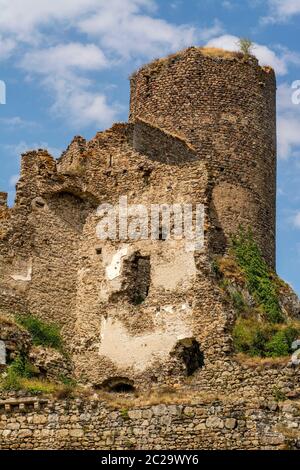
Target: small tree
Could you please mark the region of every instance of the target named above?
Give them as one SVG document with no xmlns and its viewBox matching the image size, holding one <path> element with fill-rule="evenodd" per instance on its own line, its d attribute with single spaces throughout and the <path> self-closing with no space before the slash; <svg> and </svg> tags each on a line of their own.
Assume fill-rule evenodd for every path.
<svg viewBox="0 0 300 470">
<path fill-rule="evenodd" d="M 250 39 L 246 38 L 240 38 L 238 42 L 238 43 L 240 50 L 244 55 L 249 57 L 252 53 L 253 47 L 253 43 Z"/>
</svg>

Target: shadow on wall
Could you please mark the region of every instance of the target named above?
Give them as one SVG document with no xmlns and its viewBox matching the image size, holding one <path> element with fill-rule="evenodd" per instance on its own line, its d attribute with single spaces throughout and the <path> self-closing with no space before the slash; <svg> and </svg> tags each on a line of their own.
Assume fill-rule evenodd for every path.
<svg viewBox="0 0 300 470">
<path fill-rule="evenodd" d="M 186 370 L 187 376 L 191 376 L 196 371 L 204 366 L 204 353 L 200 350 L 200 345 L 195 338 L 187 338 L 185 339 L 179 340 L 171 353 L 171 356 L 176 357 L 184 363 Z"/>
<path fill-rule="evenodd" d="M 116 377 L 108 379 L 107 380 L 103 382 L 101 386 L 97 388 L 103 389 L 109 392 L 122 393 L 131 393 L 135 391 L 134 382 L 129 379 L 125 377 Z"/>
<path fill-rule="evenodd" d="M 69 192 L 60 192 L 55 195 L 49 199 L 48 203 L 49 209 L 71 229 L 77 232 L 82 232 L 86 219 L 93 208 L 92 204 L 89 201 Z"/>
</svg>

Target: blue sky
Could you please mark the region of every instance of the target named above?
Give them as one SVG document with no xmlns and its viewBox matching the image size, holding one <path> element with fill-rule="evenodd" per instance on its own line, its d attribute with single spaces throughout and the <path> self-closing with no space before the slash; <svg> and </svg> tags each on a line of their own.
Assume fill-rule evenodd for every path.
<svg viewBox="0 0 300 470">
<path fill-rule="evenodd" d="M 99 130 L 109 127 L 114 121 L 127 121 L 129 90 L 128 77 L 132 71 L 149 60 L 191 45 L 212 45 L 234 50 L 239 37 L 250 37 L 255 43 L 254 52 L 262 64 L 272 65 L 278 74 L 278 233 L 277 266 L 279 274 L 300 292 L 300 128 L 300 104 L 293 103 L 292 96 L 295 91 L 291 87 L 293 82 L 300 79 L 300 0 L 80 0 L 0 0 L 0 80 L 5 81 L 7 88 L 7 104 L 0 106 L 0 190 L 8 191 L 12 203 L 19 168 L 20 154 L 29 148 L 46 147 L 56 157 L 78 133 L 89 139 Z"/>
</svg>

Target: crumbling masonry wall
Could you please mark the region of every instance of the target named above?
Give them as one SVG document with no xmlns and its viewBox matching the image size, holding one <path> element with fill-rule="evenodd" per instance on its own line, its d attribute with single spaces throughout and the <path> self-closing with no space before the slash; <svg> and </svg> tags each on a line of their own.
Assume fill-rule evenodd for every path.
<svg viewBox="0 0 300 470">
<path fill-rule="evenodd" d="M 275 266 L 275 210 L 276 188 L 276 82 L 273 70 L 259 66 L 257 60 L 253 57 L 246 60 L 234 55 L 230 58 L 225 59 L 220 56 L 211 57 L 199 48 L 194 47 L 164 59 L 160 59 L 144 67 L 132 76 L 131 89 L 130 122 L 137 123 L 141 119 L 182 138 L 197 149 L 198 156 L 207 162 L 213 177 L 210 204 L 210 210 L 215 224 L 217 241 L 212 240 L 213 251 L 223 251 L 225 247 L 224 239 L 218 235 L 218 231 L 223 231 L 227 237 L 237 229 L 239 224 L 250 225 L 270 265 Z"/>
<path fill-rule="evenodd" d="M 262 403 L 255 399 L 248 401 L 238 400 L 230 403 L 217 399 L 210 402 L 202 399 L 195 399 L 189 404 L 180 403 L 137 406 L 132 408 L 115 410 L 107 403 L 86 400 L 66 401 L 51 401 L 35 399 L 11 399 L 0 401 L 0 449 L 27 450 L 50 450 L 54 449 L 65 450 L 148 450 L 159 449 L 194 450 L 241 449 L 282 450 L 299 448 L 300 438 L 299 402 L 287 402 L 280 404 L 273 401 Z"/>
<path fill-rule="evenodd" d="M 272 70 L 260 67 L 255 59 L 235 56 L 208 57 L 200 49 L 191 48 L 170 58 L 155 62 L 139 71 L 132 79 L 130 124 L 115 124 L 111 129 L 99 133 L 89 142 L 77 135 L 58 161 L 43 150 L 24 153 L 14 208 L 8 209 L 5 194 L 0 194 L 0 310 L 4 315 L 31 313 L 48 322 L 54 322 L 61 326 L 66 349 L 72 358 L 76 380 L 99 388 L 113 380 L 121 379 L 139 389 L 183 382 L 188 375 L 193 375 L 198 387 L 204 386 L 206 370 L 218 370 L 218 361 L 224 364 L 232 352 L 231 330 L 236 313 L 226 304 L 212 273 L 211 256 L 226 250 L 229 235 L 241 225 L 250 225 L 270 265 L 275 262 L 275 78 Z M 145 239 L 99 240 L 96 230 L 99 220 L 96 208 L 103 203 L 118 204 L 121 196 L 127 196 L 129 205 L 142 204 L 149 209 L 151 204 L 203 204 L 205 212 L 204 247 L 191 246 L 184 240 Z"/>
</svg>

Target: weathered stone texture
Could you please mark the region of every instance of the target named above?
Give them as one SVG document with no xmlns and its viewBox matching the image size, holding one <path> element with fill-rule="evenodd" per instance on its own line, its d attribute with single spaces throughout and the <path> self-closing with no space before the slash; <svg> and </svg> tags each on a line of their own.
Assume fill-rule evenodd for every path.
<svg viewBox="0 0 300 470">
<path fill-rule="evenodd" d="M 25 330 L 9 320 L 0 316 L 0 340 L 3 344 L 5 352 L 5 364 L 7 364 L 17 357 L 21 353 L 28 353 L 31 343 L 31 339 L 29 333 Z"/>
<path fill-rule="evenodd" d="M 195 399 L 190 405 L 180 404 L 141 406 L 126 410 L 112 410 L 107 403 L 83 400 L 69 401 L 41 401 L 35 398 L 27 399 L 0 400 L 0 449 L 29 450 L 55 449 L 100 450 L 164 450 L 186 450 L 249 449 L 277 450 L 299 447 L 300 433 L 299 402 L 287 402 L 280 404 L 273 402 L 260 402 L 254 398 L 250 401 L 234 400 L 229 404 L 220 400 L 209 402 Z"/>
<path fill-rule="evenodd" d="M 15 205 L 11 210 L 6 207 L 6 195 L 0 195 L 0 307 L 5 314 L 32 314 L 48 322 L 54 322 L 61 326 L 65 345 L 73 362 L 75 376 L 79 381 L 99 388 L 108 381 L 121 379 L 139 389 L 184 382 L 188 374 L 195 386 L 206 389 L 228 377 L 228 388 L 241 386 L 240 366 L 236 366 L 237 374 L 231 374 L 232 330 L 236 314 L 225 301 L 212 273 L 211 256 L 226 250 L 228 235 L 242 225 L 250 225 L 270 265 L 274 265 L 275 255 L 275 95 L 275 77 L 272 70 L 260 67 L 255 59 L 236 56 L 208 57 L 195 47 L 181 53 L 145 67 L 132 78 L 130 124 L 114 124 L 111 129 L 98 133 L 90 142 L 77 136 L 57 162 L 44 149 L 23 154 Z M 100 240 L 96 230 L 100 218 L 96 208 L 103 203 L 117 204 L 122 196 L 127 196 L 129 205 L 142 204 L 149 209 L 151 204 L 203 204 L 205 211 L 204 246 L 191 249 L 186 240 L 165 239 L 161 233 L 158 240 L 144 239 Z M 265 372 L 254 378 L 250 368 L 246 380 L 264 386 Z M 182 349 L 182 344 L 191 344 L 190 350 Z M 297 316 L 295 300 L 292 315 Z M 272 393 L 268 384 L 266 394 Z"/>
<path fill-rule="evenodd" d="M 208 163 L 215 189 L 211 197 L 211 210 L 215 212 L 215 225 L 224 231 L 227 236 L 236 231 L 239 221 L 251 227 L 269 263 L 274 266 L 275 256 L 275 204 L 276 182 L 276 109 L 275 98 L 276 84 L 274 72 L 270 69 L 260 67 L 256 59 L 242 60 L 236 56 L 225 60 L 221 57 L 208 57 L 200 48 L 192 47 L 181 53 L 153 63 L 143 68 L 133 75 L 131 81 L 131 93 L 130 122 L 135 123 L 144 120 L 184 139 L 196 149 L 199 157 Z M 224 250 L 224 246 L 220 242 L 214 245 L 214 249 Z"/>
</svg>

